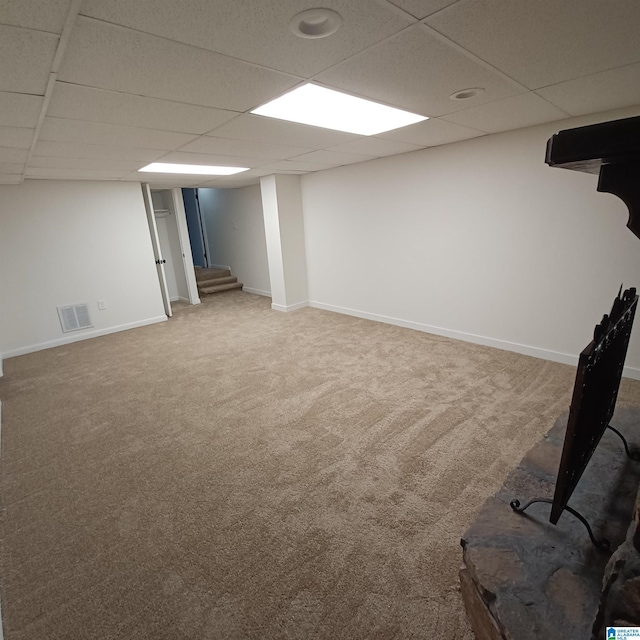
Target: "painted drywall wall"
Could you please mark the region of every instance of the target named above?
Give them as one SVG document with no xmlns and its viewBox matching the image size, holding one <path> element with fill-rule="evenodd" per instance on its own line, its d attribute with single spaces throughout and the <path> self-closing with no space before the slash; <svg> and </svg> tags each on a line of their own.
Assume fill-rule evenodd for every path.
<svg viewBox="0 0 640 640">
<path fill-rule="evenodd" d="M 264 225 L 269 271 L 272 308 L 280 310 L 286 307 L 286 291 L 281 232 L 278 216 L 277 189 L 275 175 L 260 177 L 260 183 Z"/>
<path fill-rule="evenodd" d="M 287 307 L 307 306 L 308 300 L 306 261 L 304 249 L 304 221 L 302 208 L 301 185 L 300 175 L 279 175 L 275 176 L 276 184 L 281 240 L 283 254 L 284 274 L 287 293 Z"/>
<path fill-rule="evenodd" d="M 232 273 L 244 286 L 245 291 L 271 296 L 267 255 L 260 186 L 257 185 L 238 189 L 198 189 L 198 197 L 210 254 L 210 264 L 230 266 Z"/>
<path fill-rule="evenodd" d="M 304 250 L 304 229 L 300 178 L 296 175 L 269 175 L 260 178 L 262 203 L 272 297 L 272 309 L 280 311 L 293 311 L 308 305 L 306 262 Z"/>
<path fill-rule="evenodd" d="M 609 309 L 620 284 L 640 287 L 640 241 L 626 227 L 629 212 L 615 195 L 596 193 L 597 176 L 547 166 L 544 161 L 547 138 L 561 129 L 638 114 L 639 109 L 585 118 L 566 120 L 303 176 L 302 185 L 309 294 L 309 304 L 570 363 L 591 339 L 594 326 Z M 627 375 L 640 375 L 640 327 L 635 328 L 627 361 Z"/>
<path fill-rule="evenodd" d="M 1 351 L 5 358 L 76 340 L 165 320 L 140 185 L 133 183 L 28 180 L 18 186 L 0 186 L 0 297 Z M 57 306 L 88 303 L 94 328 L 63 334 L 58 317 Z M 105 301 L 106 310 L 98 310 L 97 300 Z"/>
</svg>

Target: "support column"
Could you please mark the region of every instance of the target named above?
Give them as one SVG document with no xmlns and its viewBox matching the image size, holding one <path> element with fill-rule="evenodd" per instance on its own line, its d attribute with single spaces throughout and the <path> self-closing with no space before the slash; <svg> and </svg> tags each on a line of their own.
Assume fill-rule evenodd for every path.
<svg viewBox="0 0 640 640">
<path fill-rule="evenodd" d="M 308 306 L 307 277 L 300 177 L 296 175 L 272 175 L 263 177 L 260 180 L 272 300 L 272 309 L 286 312 Z"/>
</svg>

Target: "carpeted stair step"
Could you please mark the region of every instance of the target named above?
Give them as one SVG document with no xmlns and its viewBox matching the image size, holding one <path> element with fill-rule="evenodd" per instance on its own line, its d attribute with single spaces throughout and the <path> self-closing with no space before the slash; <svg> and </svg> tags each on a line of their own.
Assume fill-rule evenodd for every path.
<svg viewBox="0 0 640 640">
<path fill-rule="evenodd" d="M 244 284 L 237 282 L 230 282 L 232 283 L 220 284 L 199 288 L 199 292 L 203 294 L 209 294 L 235 289 L 242 289 Z M 237 280 L 235 277 L 233 280 Z"/>
<path fill-rule="evenodd" d="M 203 268 L 196 267 L 195 272 L 196 281 L 199 283 L 206 280 L 210 280 L 216 278 L 227 277 L 231 275 L 230 269 Z"/>
<path fill-rule="evenodd" d="M 237 282 L 237 277 L 228 275 L 230 276 L 211 278 L 197 281 L 197 285 L 199 289 L 202 289 L 208 287 L 220 285 L 224 284 L 228 284 Z"/>
</svg>

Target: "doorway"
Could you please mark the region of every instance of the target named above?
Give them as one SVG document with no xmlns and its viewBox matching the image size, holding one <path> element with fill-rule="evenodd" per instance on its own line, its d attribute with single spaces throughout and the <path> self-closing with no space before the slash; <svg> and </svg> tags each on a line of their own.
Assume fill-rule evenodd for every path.
<svg viewBox="0 0 640 640">
<path fill-rule="evenodd" d="M 151 189 L 146 183 L 142 187 L 160 287 L 166 314 L 170 318 L 172 314 L 171 302 L 182 301 L 192 305 L 200 303 L 195 277 L 191 247 L 181 189 Z"/>
</svg>

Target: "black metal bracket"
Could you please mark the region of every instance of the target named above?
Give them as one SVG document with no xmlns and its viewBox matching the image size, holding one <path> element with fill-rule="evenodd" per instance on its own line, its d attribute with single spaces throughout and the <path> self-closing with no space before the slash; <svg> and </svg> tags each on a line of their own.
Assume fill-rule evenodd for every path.
<svg viewBox="0 0 640 640">
<path fill-rule="evenodd" d="M 631 451 L 625 438 L 620 431 L 610 425 L 607 425 L 607 428 L 614 432 L 619 436 L 623 443 L 625 451 L 628 457 L 632 460 L 636 461 L 640 461 L 640 452 L 636 451 L 632 452 Z"/>
<path fill-rule="evenodd" d="M 587 520 L 578 512 L 569 506 L 565 506 L 563 510 L 567 511 L 573 515 L 583 523 L 587 530 L 589 537 L 596 548 L 607 551 L 610 549 L 610 542 L 606 538 L 602 538 L 599 540 L 594 537 L 593 532 Z M 511 501 L 510 504 L 511 508 L 516 512 L 521 514 L 530 506 L 535 503 L 542 503 L 553 504 L 553 500 L 539 498 L 531 500 L 525 505 L 521 507 L 520 501 L 516 499 Z"/>
</svg>

